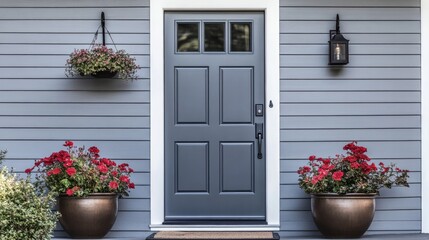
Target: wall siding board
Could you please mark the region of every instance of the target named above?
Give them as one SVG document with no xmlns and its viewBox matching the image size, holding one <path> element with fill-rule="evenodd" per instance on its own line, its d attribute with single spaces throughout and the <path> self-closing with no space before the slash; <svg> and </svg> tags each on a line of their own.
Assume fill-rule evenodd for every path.
<svg viewBox="0 0 429 240">
<path fill-rule="evenodd" d="M 280 12 L 281 20 L 303 20 L 308 21 L 308 20 L 331 21 L 336 14 L 339 14 L 341 21 L 345 21 L 352 20 L 356 21 L 369 20 L 392 20 L 397 21 L 402 20 L 407 21 L 416 20 L 416 21 L 420 20 L 420 9 L 418 8 L 366 8 L 362 7 L 348 8 L 340 7 L 318 8 L 319 9 L 304 7 L 295 7 L 293 8 L 281 8 Z"/>
<path fill-rule="evenodd" d="M 111 104 L 81 103 L 83 104 L 73 103 L 0 103 L 0 108 L 5 110 L 1 112 L 0 116 L 7 115 L 24 116 L 26 115 L 37 116 L 92 116 L 149 116 L 149 104 Z"/>
<path fill-rule="evenodd" d="M 1 74 L 0 79 L 52 79 L 65 78 L 65 66 L 59 67 L 26 67 L 17 65 L 12 67 L 0 67 Z M 137 75 L 138 73 L 139 78 L 145 79 L 149 79 L 149 67 L 141 66 L 141 69 L 137 70 Z M 87 79 L 93 79 L 88 77 L 87 77 Z M 112 79 L 107 81 L 113 81 Z M 83 79 L 78 77 L 76 78 Z M 139 64 L 139 62 L 136 63 Z"/>
<path fill-rule="evenodd" d="M 280 0 L 280 7 L 305 7 L 318 9 L 322 7 L 340 7 L 344 8 L 353 7 L 358 7 L 362 8 L 364 6 L 368 8 L 375 7 L 381 7 L 385 8 L 396 7 L 420 7 L 420 0 L 409 0 L 405 1 L 401 0 L 380 0 L 376 1 L 372 0 L 362 0 L 358 1 L 350 0 L 326 0 L 322 1 L 318 0 L 308 0 L 304 1 L 300 0 Z"/>
<path fill-rule="evenodd" d="M 397 91 L 393 92 L 383 91 L 366 91 L 352 92 L 347 90 L 345 91 L 330 92 L 325 91 L 321 92 L 302 92 L 304 91 L 296 92 L 280 92 L 280 99 L 281 103 L 420 103 L 420 92 L 416 91 L 411 92 L 409 91 Z"/>
<path fill-rule="evenodd" d="M 83 19 L 88 20 L 100 20 L 100 8 L 64 7 L 50 8 L 18 7 L 13 8 L 0 8 L 0 20 L 55 20 L 79 20 Z M 107 23 L 111 20 L 149 20 L 149 8 L 145 6 L 138 7 L 117 7 L 104 10 Z M 78 10 L 79 14 L 75 14 Z M 125 11 L 127 14 L 123 15 Z"/>
<path fill-rule="evenodd" d="M 65 91 L 82 91 L 91 92 L 86 95 L 90 95 L 100 91 L 109 91 L 110 94 L 114 93 L 121 94 L 133 94 L 129 91 L 140 91 L 141 94 L 147 95 L 149 90 L 149 79 L 141 79 L 138 81 L 124 81 L 101 79 L 91 79 L 91 80 L 79 78 L 66 78 L 64 75 L 64 78 L 52 79 L 0 79 L 0 90 L 3 94 L 8 92 L 5 91 L 16 92 L 20 93 L 18 91 L 26 92 L 45 91 L 45 93 L 59 94 L 58 92 L 65 93 Z"/>
<path fill-rule="evenodd" d="M 282 116 L 309 116 L 332 115 L 420 115 L 420 103 L 348 103 L 350 104 L 342 103 L 302 103 L 304 104 L 296 103 L 281 103 L 280 107 Z"/>
<path fill-rule="evenodd" d="M 410 188 L 395 188 L 388 190 L 383 190 L 377 199 L 375 219 L 367 234 L 418 232 L 421 227 L 421 189 L 420 142 L 421 138 L 420 97 L 420 1 L 379 0 L 375 1 L 365 0 L 360 1 L 344 0 L 280 0 L 280 51 L 281 79 L 280 83 L 281 119 L 281 227 L 280 236 L 285 237 L 298 236 L 319 235 L 311 217 L 309 196 L 298 187 L 296 169 L 307 164 L 309 155 L 330 156 L 343 152 L 341 147 L 352 139 L 369 148 L 368 155 L 373 158 L 375 163 L 384 162 L 395 162 L 399 167 L 411 170 L 410 175 Z M 350 64 L 341 67 L 328 66 L 328 31 L 335 28 L 335 16 L 338 12 L 341 20 L 341 31 L 350 41 Z"/>
<path fill-rule="evenodd" d="M 280 130 L 281 138 L 281 142 L 297 142 L 332 141 L 350 141 L 352 140 L 367 141 L 419 141 L 421 133 L 420 129 L 344 129 L 340 130 L 336 129 L 319 130 L 311 129 L 306 129 L 302 130 Z"/>
<path fill-rule="evenodd" d="M 9 37 L 10 42 L 2 41 L 5 36 L 9 36 L 9 34 L 1 34 L 0 32 L 0 55 L 4 56 L 7 55 L 69 55 L 74 49 L 81 48 L 87 48 L 90 37 L 85 37 L 82 42 L 72 43 L 68 43 L 60 42 L 56 39 L 49 38 L 45 41 L 31 42 L 26 38 L 20 38 L 13 42 L 12 41 L 13 37 Z M 147 42 L 147 44 L 138 44 L 133 45 L 134 42 L 127 44 L 120 43 L 115 40 L 115 43 L 118 49 L 124 49 L 129 53 L 135 55 L 139 55 L 148 54 L 149 50 L 149 43 L 148 34 L 142 34 L 141 36 L 137 34 L 141 42 Z M 114 46 L 106 39 L 106 45 L 110 47 Z M 129 35 L 130 38 L 124 36 L 124 41 L 129 39 L 136 35 Z M 71 38 L 68 35 L 68 40 L 72 40 L 75 38 Z M 33 37 L 35 35 L 26 35 L 29 37 Z M 14 36 L 15 39 L 17 35 L 10 34 Z M 53 43 L 49 43 L 50 40 Z"/>
<path fill-rule="evenodd" d="M 377 200 L 375 219 L 368 234 L 400 233 L 419 233 L 421 224 L 420 170 L 420 0 L 385 0 L 280 0 L 281 146 L 281 226 L 280 237 L 320 236 L 311 219 L 308 195 L 297 187 L 296 169 L 306 164 L 309 155 L 332 156 L 342 151 L 341 147 L 350 140 L 357 140 L 369 149 L 368 154 L 377 162 L 396 162 L 399 167 L 409 169 L 411 187 L 383 190 Z M 149 129 L 150 118 L 149 113 L 149 0 L 90 0 L 86 1 L 16 0 L 0 2 L 0 109 L 0 148 L 8 150 L 6 165 L 21 173 L 36 160 L 60 149 L 64 140 L 75 140 L 76 144 L 88 146 L 97 145 L 103 155 L 121 162 L 129 162 L 136 172 L 133 180 L 138 184 L 129 197 L 120 200 L 118 218 L 107 238 L 144 238 L 150 234 Z M 99 24 L 100 11 L 106 12 L 107 26 L 119 50 L 124 49 L 135 57 L 140 67 L 138 81 L 100 80 L 77 77 L 68 79 L 64 74 L 64 62 L 75 48 L 87 48 Z M 327 65 L 328 31 L 335 28 L 335 13 L 340 13 L 342 33 L 350 40 L 350 64 L 343 67 L 331 67 Z M 60 228 L 54 232 L 56 237 L 67 236 Z M 106 42 L 112 47 L 109 37 Z"/>
<path fill-rule="evenodd" d="M 96 29 L 94 29 L 94 32 L 84 33 L 77 32 L 65 33 L 25 33 L 27 32 L 19 33 L 0 33 L 0 44 L 17 45 L 15 51 L 19 51 L 19 48 L 24 47 L 21 45 L 35 45 L 33 44 L 42 45 L 42 44 L 49 45 L 61 45 L 62 49 L 53 53 L 59 54 L 61 53 L 68 54 L 76 48 L 88 48 L 94 36 Z M 122 49 L 128 50 L 122 47 L 122 45 L 130 44 L 135 44 L 136 47 L 141 47 L 141 44 L 149 44 L 149 33 L 119 33 L 111 32 L 114 43 Z M 108 38 L 107 37 L 106 42 L 107 45 L 113 47 L 112 39 Z M 135 52 L 131 51 L 127 53 L 133 54 Z M 45 54 L 50 53 L 47 50 Z M 101 39 L 101 36 L 97 37 Z M 69 46 L 63 46 L 65 45 L 71 45 Z M 35 49 L 31 50 L 35 52 Z M 147 54 L 149 52 L 143 52 Z"/>
<path fill-rule="evenodd" d="M 32 0 L 16 0 L 10 1 L 2 2 L 2 7 L 13 8 L 21 7 L 26 8 L 62 8 L 66 7 L 85 8 L 95 8 L 101 10 L 105 8 L 132 7 L 149 7 L 150 0 L 141 0 L 137 1 L 133 0 L 121 0 L 120 2 L 116 1 L 94 0 L 89 1 L 69 2 L 59 2 L 55 0 L 50 0 L 38 1 L 36 2 Z"/>
<path fill-rule="evenodd" d="M 350 43 L 350 47 L 351 46 L 349 50 L 351 55 L 385 55 L 389 56 L 404 55 L 420 55 L 420 46 L 413 44 L 392 44 L 378 45 L 374 44 L 362 45 Z M 280 47 L 280 54 L 286 56 L 291 55 L 295 56 L 296 55 L 327 55 L 328 44 L 324 42 L 324 43 L 309 45 L 310 44 L 304 45 L 296 45 L 295 44 L 293 48 L 286 44 L 282 44 Z"/>
<path fill-rule="evenodd" d="M 420 67 L 420 55 L 350 55 L 349 59 L 350 59 L 349 67 Z M 281 56 L 280 61 L 281 67 L 321 67 L 326 66 L 329 59 L 329 55 L 289 55 Z M 326 52 L 329 52 L 328 46 L 325 47 Z"/>
<path fill-rule="evenodd" d="M 324 67 L 315 68 L 313 67 L 282 67 L 280 70 L 280 78 L 285 80 L 290 79 L 325 79 L 329 80 L 336 79 L 374 79 L 372 80 L 381 79 L 411 79 L 420 80 L 420 68 L 414 67 L 416 68 L 407 67 L 409 68 L 391 68 L 387 67 L 369 68 L 360 67 L 358 68 L 344 67 L 346 68 L 336 67 L 328 67 L 327 65 Z"/>
<path fill-rule="evenodd" d="M 110 116 L 107 118 L 102 116 L 98 117 L 68 116 L 2 116 L 0 119 L 0 129 L 113 129 L 148 129 L 150 121 L 149 117 L 137 117 L 133 116 L 129 117 L 125 116 Z"/>
<path fill-rule="evenodd" d="M 378 91 L 378 93 L 385 91 L 420 91 L 420 80 L 403 79 L 391 80 L 377 80 L 373 79 L 369 80 L 364 79 L 350 80 L 346 79 L 328 80 L 304 80 L 280 80 L 280 87 L 281 91 L 301 91 L 299 92 L 308 91 L 342 91 L 346 92 L 355 91 Z"/>
<path fill-rule="evenodd" d="M 15 33 L 71 33 L 75 32 L 80 33 L 95 33 L 100 24 L 100 20 L 57 20 L 37 20 L 38 24 L 31 24 L 35 20 L 0 20 L 0 32 Z M 132 20 L 111 20 L 106 22 L 106 26 L 111 33 L 111 34 L 122 33 L 149 33 L 149 21 L 147 20 L 136 21 Z"/>
<path fill-rule="evenodd" d="M 416 33 L 412 34 L 409 33 L 405 34 L 398 33 L 392 34 L 366 33 L 348 33 L 344 35 L 349 39 L 351 39 L 350 45 L 352 46 L 359 44 L 377 44 L 381 45 L 388 44 L 420 44 L 420 34 Z M 308 44 L 321 44 L 326 45 L 329 40 L 329 34 L 325 33 L 298 33 L 300 34 L 292 33 L 280 33 L 280 43 L 283 44 L 295 45 Z M 333 22 L 332 24 L 332 28 L 336 28 Z"/>
<path fill-rule="evenodd" d="M 342 32 L 347 38 L 347 34 L 352 33 L 378 33 L 376 34 L 385 33 L 402 33 L 400 34 L 409 33 L 411 34 L 416 33 L 420 33 L 420 21 L 377 21 L 375 25 L 373 21 L 341 21 L 341 26 Z M 281 33 L 329 33 L 330 30 L 335 29 L 335 15 L 333 15 L 331 21 L 302 21 L 298 20 L 294 21 L 280 21 L 280 29 Z"/>
</svg>

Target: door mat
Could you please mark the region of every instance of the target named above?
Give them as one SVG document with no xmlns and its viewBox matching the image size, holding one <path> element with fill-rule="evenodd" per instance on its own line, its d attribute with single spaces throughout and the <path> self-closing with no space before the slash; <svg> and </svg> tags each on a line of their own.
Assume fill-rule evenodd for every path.
<svg viewBox="0 0 429 240">
<path fill-rule="evenodd" d="M 281 239 L 277 233 L 267 232 L 184 232 L 167 231 L 155 233 L 149 236 L 146 240 L 156 240 L 154 239 L 163 240 L 177 240 L 181 239 L 186 240 L 186 239 L 195 240 L 253 240 L 251 239 L 260 240 L 276 240 Z"/>
</svg>

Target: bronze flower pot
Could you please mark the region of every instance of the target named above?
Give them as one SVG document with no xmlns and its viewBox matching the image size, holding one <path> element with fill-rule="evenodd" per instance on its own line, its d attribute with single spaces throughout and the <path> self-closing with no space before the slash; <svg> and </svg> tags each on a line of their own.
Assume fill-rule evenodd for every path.
<svg viewBox="0 0 429 240">
<path fill-rule="evenodd" d="M 61 214 L 60 222 L 65 231 L 73 238 L 85 238 L 89 239 L 96 238 L 102 238 L 107 234 L 115 222 L 118 210 L 118 195 L 114 193 L 95 193 L 85 197 L 72 197 L 61 195 L 58 199 L 58 209 Z"/>
<path fill-rule="evenodd" d="M 314 221 L 320 232 L 327 237 L 332 238 L 358 238 L 362 236 L 370 226 L 374 216 L 375 210 L 375 194 L 348 194 L 344 195 L 332 194 L 315 194 L 311 195 L 311 209 Z"/>
</svg>

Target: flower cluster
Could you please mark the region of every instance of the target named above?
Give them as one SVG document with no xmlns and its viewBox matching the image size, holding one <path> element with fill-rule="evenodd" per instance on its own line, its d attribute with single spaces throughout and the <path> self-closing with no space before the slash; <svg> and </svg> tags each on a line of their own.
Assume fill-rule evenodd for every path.
<svg viewBox="0 0 429 240">
<path fill-rule="evenodd" d="M 130 180 L 130 174 L 134 171 L 128 164 L 124 163 L 118 165 L 115 161 L 107 158 L 101 158 L 99 149 L 94 146 L 87 149 L 86 151 L 84 147 L 76 147 L 72 141 L 66 141 L 64 145 L 68 151 L 63 150 L 53 153 L 48 157 L 36 160 L 33 167 L 24 171 L 29 174 L 36 168 L 40 173 L 37 177 L 38 181 L 45 184 L 50 191 L 59 194 L 66 194 L 69 196 L 85 196 L 91 193 L 115 193 L 127 195 L 129 189 L 136 187 Z"/>
<path fill-rule="evenodd" d="M 315 156 L 310 156 L 308 165 L 299 168 L 298 172 L 299 176 L 299 186 L 307 193 L 336 193 L 340 194 L 353 193 L 378 193 L 382 187 L 390 188 L 394 185 L 408 186 L 408 170 L 402 170 L 398 168 L 393 164 L 385 165 L 382 161 L 378 165 L 371 163 L 371 159 L 366 154 L 367 148 L 357 145 L 357 142 L 352 142 L 345 145 L 342 149 L 346 151 L 346 155 L 338 155 L 334 158 L 319 158 Z"/>
<path fill-rule="evenodd" d="M 91 75 L 104 71 L 113 72 L 118 72 L 120 78 L 125 79 L 137 79 L 137 71 L 140 67 L 135 62 L 135 58 L 133 58 L 123 50 L 115 51 L 112 49 L 102 45 L 96 45 L 90 49 L 76 49 L 70 54 L 70 58 L 67 60 L 66 67 L 66 76 Z"/>
</svg>

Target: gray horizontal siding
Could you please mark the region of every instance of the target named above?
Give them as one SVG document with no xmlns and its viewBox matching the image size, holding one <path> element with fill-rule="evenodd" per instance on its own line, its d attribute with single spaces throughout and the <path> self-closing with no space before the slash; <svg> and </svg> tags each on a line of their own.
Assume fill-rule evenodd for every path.
<svg viewBox="0 0 429 240">
<path fill-rule="evenodd" d="M 345 34 L 348 39 L 353 39 L 353 42 L 349 43 L 352 47 L 358 44 L 375 44 L 379 45 L 390 44 L 416 44 L 420 43 L 420 34 L 416 33 L 387 33 L 381 34 L 377 32 L 373 33 L 349 33 Z M 329 39 L 329 35 L 326 33 L 280 33 L 280 44 L 290 44 L 294 45 L 307 44 L 325 44 Z M 332 26 L 336 24 L 332 22 Z M 352 52 L 353 50 L 349 50 Z"/>
<path fill-rule="evenodd" d="M 370 234 L 419 232 L 421 228 L 421 203 L 420 106 L 420 1 L 380 0 L 364 0 L 360 1 L 344 0 L 280 0 L 280 55 L 281 148 L 280 152 L 281 162 L 281 237 L 287 237 L 319 234 L 311 216 L 309 196 L 298 187 L 296 169 L 306 164 L 309 155 L 332 156 L 342 152 L 342 146 L 347 142 L 355 140 L 368 148 L 368 154 L 377 162 L 395 162 L 401 168 L 410 169 L 410 188 L 395 187 L 389 190 L 383 190 L 377 199 L 375 219 L 369 230 Z M 341 31 L 350 41 L 350 63 L 343 67 L 328 66 L 328 31 L 335 28 L 335 16 L 338 12 L 341 20 Z"/>
<path fill-rule="evenodd" d="M 0 94 L 0 149 L 8 149 L 6 164 L 19 174 L 32 165 L 34 160 L 48 155 L 52 152 L 60 149 L 64 140 L 73 140 L 79 145 L 91 146 L 96 145 L 100 148 L 102 156 L 109 157 L 120 163 L 128 162 L 135 171 L 131 178 L 136 185 L 128 198 L 120 199 L 118 219 L 107 237 L 143 237 L 149 234 L 150 205 L 149 140 L 149 97 L 149 0 L 132 1 L 95 0 L 72 2 L 18 0 L 16 1 L 1 1 L 0 6 Z M 118 49 L 124 49 L 133 56 L 142 68 L 138 71 L 139 77 L 138 81 L 108 80 L 77 77 L 67 78 L 64 73 L 66 60 L 73 49 L 88 48 L 100 23 L 100 11 L 106 12 L 106 24 Z M 59 227 L 55 232 L 55 236 L 66 236 Z M 112 47 L 112 40 L 108 37 L 107 44 Z"/>
</svg>

